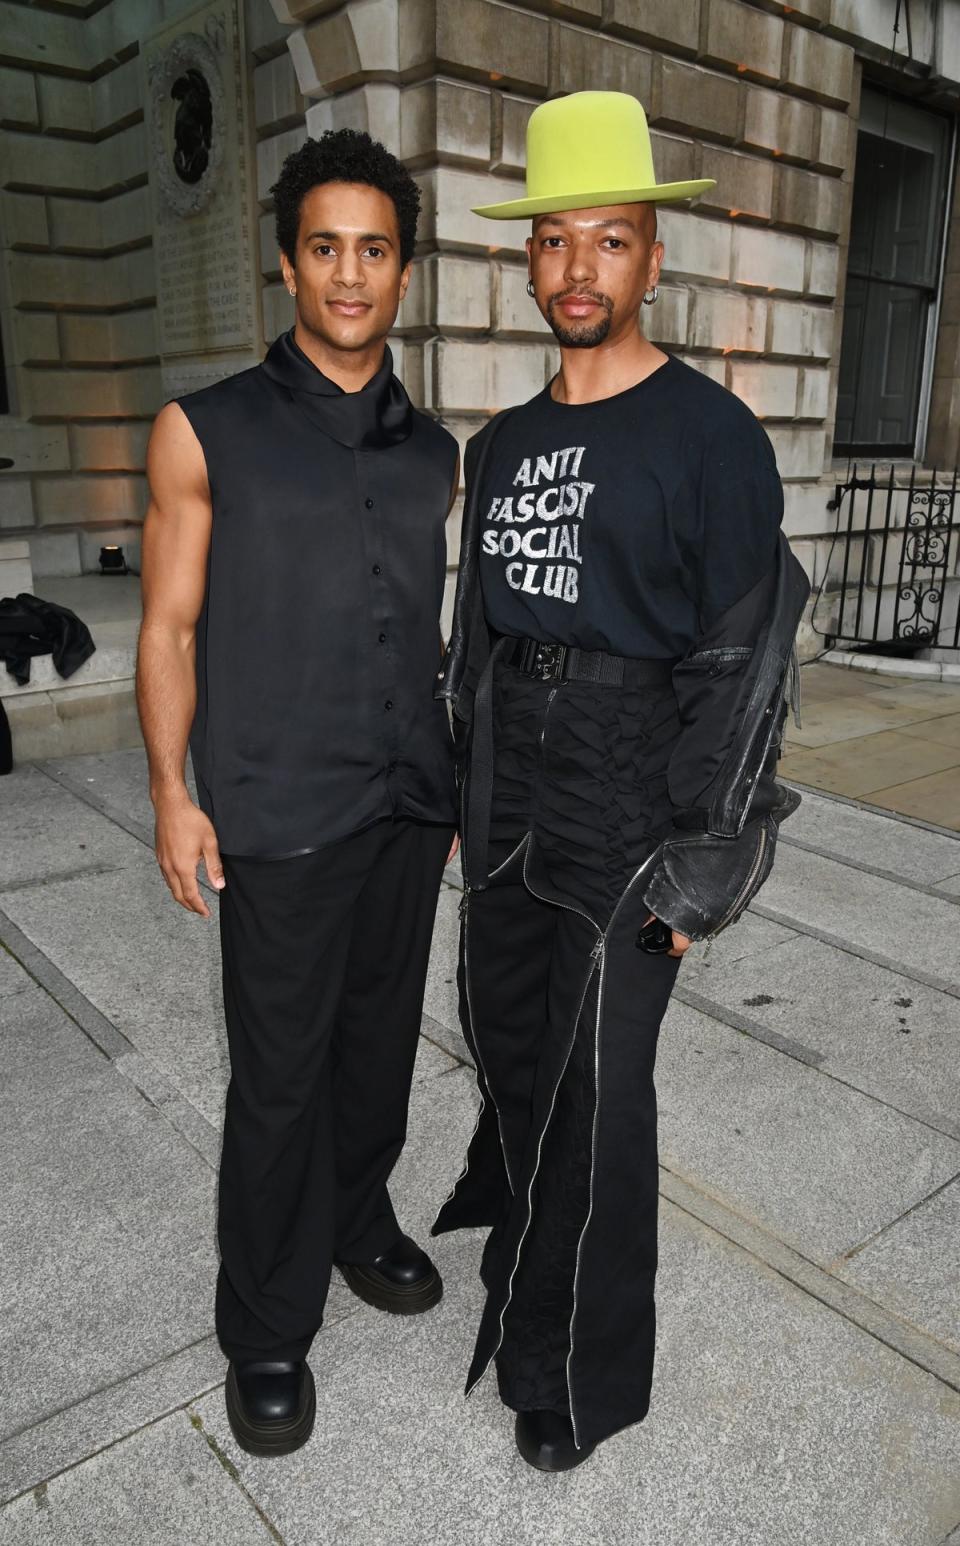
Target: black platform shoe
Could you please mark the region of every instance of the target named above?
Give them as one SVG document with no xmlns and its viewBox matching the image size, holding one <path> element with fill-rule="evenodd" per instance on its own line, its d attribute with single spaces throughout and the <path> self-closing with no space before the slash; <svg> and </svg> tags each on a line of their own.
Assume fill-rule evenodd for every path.
<svg viewBox="0 0 960 1546">
<path fill-rule="evenodd" d="M 589 1458 L 596 1448 L 595 1444 L 576 1448 L 570 1416 L 546 1410 L 519 1412 L 516 1417 L 516 1443 L 521 1456 L 532 1466 L 542 1471 L 559 1472 L 573 1469 Z"/>
<path fill-rule="evenodd" d="M 398 1242 L 370 1264 L 338 1263 L 339 1269 L 348 1285 L 357 1296 L 375 1308 L 398 1314 L 418 1314 L 430 1309 L 440 1301 L 443 1291 L 441 1277 L 427 1255 L 408 1237 L 402 1235 Z"/>
<path fill-rule="evenodd" d="M 310 1368 L 305 1361 L 287 1361 L 248 1360 L 230 1363 L 225 1387 L 226 1409 L 231 1428 L 240 1446 L 249 1453 L 264 1456 L 279 1456 L 291 1453 L 305 1444 L 313 1429 L 316 1409 L 315 1385 Z"/>
</svg>

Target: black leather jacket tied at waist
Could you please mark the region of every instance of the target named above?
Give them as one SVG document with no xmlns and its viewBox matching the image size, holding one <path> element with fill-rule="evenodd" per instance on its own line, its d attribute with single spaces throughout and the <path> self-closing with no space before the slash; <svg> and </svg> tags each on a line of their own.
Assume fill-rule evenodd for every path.
<svg viewBox="0 0 960 1546">
<path fill-rule="evenodd" d="M 811 587 L 781 531 L 772 570 L 700 637 L 672 672 L 682 728 L 668 768 L 669 791 L 675 812 L 671 828 L 663 834 L 643 897 L 652 912 L 675 930 L 695 940 L 707 938 L 736 921 L 771 872 L 779 824 L 798 807 L 801 797 L 774 778 L 789 701 L 799 722 L 799 673 L 794 637 Z M 480 515 L 479 489 L 485 461 L 501 414 L 467 445 L 466 458 L 467 497 L 463 517 L 460 563 L 451 634 L 434 693 L 451 704 L 461 787 L 474 699 L 490 655 L 490 635 L 484 618 L 479 577 Z"/>
</svg>

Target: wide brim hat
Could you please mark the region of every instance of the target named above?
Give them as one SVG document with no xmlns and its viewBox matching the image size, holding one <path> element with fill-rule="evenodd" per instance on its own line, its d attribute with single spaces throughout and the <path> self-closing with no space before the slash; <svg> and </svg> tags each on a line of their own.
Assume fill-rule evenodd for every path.
<svg viewBox="0 0 960 1546">
<path fill-rule="evenodd" d="M 655 175 L 649 130 L 644 110 L 637 98 L 622 92 L 584 91 L 546 101 L 533 111 L 527 126 L 526 197 L 474 208 L 474 213 L 496 220 L 517 219 L 547 213 L 638 202 L 669 203 L 691 198 L 715 186 L 715 179 L 704 179 L 658 184 Z"/>
</svg>

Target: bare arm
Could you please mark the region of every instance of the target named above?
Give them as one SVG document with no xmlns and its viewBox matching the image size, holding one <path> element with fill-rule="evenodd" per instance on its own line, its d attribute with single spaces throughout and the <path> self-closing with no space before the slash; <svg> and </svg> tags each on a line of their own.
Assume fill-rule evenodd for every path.
<svg viewBox="0 0 960 1546">
<path fill-rule="evenodd" d="M 196 706 L 195 631 L 204 597 L 212 515 L 205 461 L 199 442 L 180 406 L 169 403 L 157 417 L 148 447 L 147 468 L 151 496 L 143 533 L 142 575 L 143 617 L 137 663 L 137 702 L 148 755 L 151 797 L 156 813 L 156 852 L 163 874 L 175 899 L 188 910 L 210 916 L 197 882 L 197 866 L 202 856 L 211 883 L 220 890 L 224 883 L 216 835 L 209 820 L 192 801 L 184 779 L 188 738 Z"/>
</svg>

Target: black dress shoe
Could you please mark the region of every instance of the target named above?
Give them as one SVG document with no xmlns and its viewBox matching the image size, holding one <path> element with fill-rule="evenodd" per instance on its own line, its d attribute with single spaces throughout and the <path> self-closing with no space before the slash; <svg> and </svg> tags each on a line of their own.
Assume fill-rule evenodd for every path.
<svg viewBox="0 0 960 1546">
<path fill-rule="evenodd" d="M 596 1444 L 576 1448 L 570 1416 L 546 1410 L 534 1410 L 517 1413 L 515 1430 L 517 1446 L 522 1457 L 532 1466 L 542 1471 L 557 1472 L 571 1470 L 586 1461 L 596 1448 Z"/>
<path fill-rule="evenodd" d="M 234 1435 L 243 1449 L 255 1455 L 278 1456 L 292 1453 L 306 1442 L 313 1430 L 316 1408 L 315 1386 L 310 1368 L 305 1361 L 246 1361 L 230 1362 L 225 1389 L 227 1414 Z"/>
<path fill-rule="evenodd" d="M 409 1237 L 401 1236 L 397 1243 L 369 1264 L 338 1263 L 339 1269 L 348 1285 L 357 1296 L 375 1308 L 398 1314 L 417 1314 L 432 1308 L 442 1298 L 443 1288 L 441 1277 L 427 1255 Z"/>
</svg>

